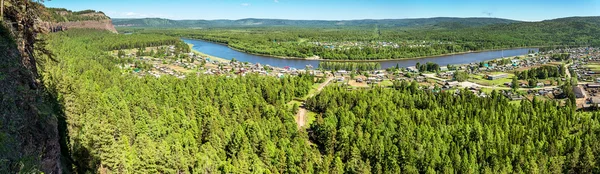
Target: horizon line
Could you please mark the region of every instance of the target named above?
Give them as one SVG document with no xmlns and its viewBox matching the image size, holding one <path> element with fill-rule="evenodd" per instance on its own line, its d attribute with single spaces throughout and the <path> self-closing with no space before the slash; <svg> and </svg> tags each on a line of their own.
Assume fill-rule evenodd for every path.
<svg viewBox="0 0 600 174">
<path fill-rule="evenodd" d="M 568 18 L 600 17 L 600 16 L 571 16 L 556 18 L 552 18 L 540 20 L 520 20 L 496 17 L 444 17 L 440 16 L 436 17 L 427 17 L 405 18 L 373 18 L 351 19 L 294 19 L 272 18 L 257 18 L 253 17 L 233 19 L 175 19 L 160 17 L 112 17 L 108 16 L 112 19 L 163 19 L 176 21 L 193 20 L 202 20 L 209 21 L 228 20 L 232 21 L 252 19 L 269 20 L 278 20 L 301 21 L 349 21 L 372 20 L 403 20 L 426 19 L 444 18 L 467 19 L 472 19 L 476 18 L 485 19 L 497 19 L 510 20 L 520 22 L 538 22 L 552 20 Z"/>
</svg>

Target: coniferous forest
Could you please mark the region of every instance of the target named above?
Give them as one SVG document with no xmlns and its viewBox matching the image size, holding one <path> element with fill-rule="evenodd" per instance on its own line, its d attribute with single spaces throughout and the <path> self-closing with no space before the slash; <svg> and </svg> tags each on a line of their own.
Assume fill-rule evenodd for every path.
<svg viewBox="0 0 600 174">
<path fill-rule="evenodd" d="M 536 22 L 522 22 L 498 19 L 448 19 L 442 18 L 420 19 L 416 21 L 434 21 L 415 28 L 378 24 L 387 21 L 354 20 L 355 25 L 342 28 L 335 22 L 264 20 L 271 23 L 292 23 L 288 26 L 252 27 L 222 27 L 218 20 L 212 28 L 178 29 L 126 28 L 127 34 L 118 34 L 100 30 L 71 28 L 50 33 L 36 22 L 105 21 L 111 19 L 101 11 L 87 10 L 76 12 L 55 8 L 42 9 L 44 1 L 7 0 L 0 23 L 0 137 L 0 173 L 333 173 L 432 173 L 600 173 L 600 112 L 578 110 L 572 80 L 557 88 L 566 99 L 549 100 L 533 97 L 514 102 L 505 95 L 518 92 L 518 80 L 527 80 L 532 87 L 537 80 L 564 78 L 568 65 L 539 66 L 514 73 L 512 90 L 490 91 L 488 96 L 476 95 L 468 89 L 456 88 L 441 90 L 437 85 L 432 88 L 406 78 L 390 79 L 383 85 L 370 84 L 359 88 L 347 87 L 352 82 L 330 76 L 328 71 L 349 70 L 351 78 L 357 71 L 365 75 L 382 67 L 379 63 L 345 62 L 322 62 L 320 66 L 322 77 L 299 71 L 283 75 L 284 70 L 271 67 L 247 74 L 235 65 L 262 66 L 236 62 L 207 61 L 206 55 L 187 54 L 192 50 L 181 38 L 194 38 L 227 44 L 236 49 L 251 53 L 283 57 L 312 57 L 337 60 L 367 60 L 416 57 L 493 49 L 538 46 L 552 47 L 599 46 L 599 17 L 567 18 Z M 173 64 L 188 64 L 194 66 L 175 73 L 149 74 L 153 70 L 169 67 L 167 60 Z M 414 66 L 421 72 L 438 73 L 442 68 L 433 62 Z M 302 126 L 297 123 L 301 111 L 315 119 Z M 459 71 L 452 75 L 458 82 L 471 78 L 467 71 Z M 571 60 L 571 53 L 559 53 L 549 56 L 554 60 Z M 180 21 L 181 26 L 187 27 L 200 21 Z M 197 68 L 187 61 L 203 61 Z M 168 20 L 158 20 L 158 25 L 170 25 Z M 297 26 L 302 22 L 309 22 L 305 28 Z M 406 76 L 426 75 L 406 72 Z M 387 70 L 399 72 L 400 66 Z M 203 69 L 209 63 L 214 69 Z"/>
<path fill-rule="evenodd" d="M 599 170 L 597 164 L 600 151 L 598 138 L 600 127 L 597 113 L 581 113 L 552 101 L 524 101 L 519 104 L 510 104 L 506 98 L 494 92 L 489 98 L 480 98 L 464 90 L 456 96 L 450 93 L 433 93 L 423 90 L 415 83 L 396 83 L 393 88 L 348 91 L 344 88 L 330 86 L 307 101 L 307 108 L 318 113 L 317 120 L 307 129 L 298 130 L 293 118 L 293 112 L 286 105 L 292 98 L 306 95 L 314 82 L 314 77 L 306 75 L 281 79 L 271 77 L 253 76 L 230 78 L 219 76 L 191 76 L 183 80 L 172 77 L 133 77 L 118 70 L 116 65 L 119 60 L 107 54 L 102 46 L 88 47 L 91 43 L 119 43 L 121 39 L 136 40 L 145 45 L 166 42 L 171 38 L 148 40 L 136 35 L 108 37 L 100 42 L 90 39 L 104 32 L 89 30 L 72 30 L 47 36 L 48 46 L 56 55 L 57 61 L 47 60 L 41 62 L 44 82 L 62 104 L 68 135 L 68 149 L 74 170 L 81 172 L 111 171 L 117 173 L 385 173 L 514 173 L 591 173 Z M 136 45 L 122 45 L 132 48 Z"/>
</svg>

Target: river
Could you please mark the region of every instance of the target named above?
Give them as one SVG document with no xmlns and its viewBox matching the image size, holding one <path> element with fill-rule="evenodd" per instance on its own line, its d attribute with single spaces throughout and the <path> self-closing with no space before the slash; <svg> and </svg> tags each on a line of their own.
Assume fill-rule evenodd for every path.
<svg viewBox="0 0 600 174">
<path fill-rule="evenodd" d="M 304 69 L 307 65 L 311 65 L 315 68 L 317 68 L 319 63 L 324 60 L 309 60 L 287 59 L 276 58 L 272 57 L 255 55 L 242 52 L 229 48 L 228 46 L 211 42 L 202 40 L 186 39 L 181 39 L 186 43 L 194 45 L 192 49 L 209 55 L 226 59 L 230 59 L 234 58 L 237 60 L 242 62 L 259 63 L 263 65 L 268 65 L 278 67 L 283 67 L 287 66 L 299 69 Z M 501 51 L 490 51 L 471 53 L 443 56 L 414 59 L 406 59 L 396 60 L 380 61 L 381 66 L 383 69 L 396 66 L 405 67 L 414 66 L 418 61 L 422 64 L 429 62 L 433 62 L 438 64 L 441 66 L 460 64 L 465 64 L 490 60 L 498 58 L 515 56 L 527 54 L 529 50 L 539 51 L 537 48 L 521 48 L 517 49 L 509 49 Z"/>
</svg>

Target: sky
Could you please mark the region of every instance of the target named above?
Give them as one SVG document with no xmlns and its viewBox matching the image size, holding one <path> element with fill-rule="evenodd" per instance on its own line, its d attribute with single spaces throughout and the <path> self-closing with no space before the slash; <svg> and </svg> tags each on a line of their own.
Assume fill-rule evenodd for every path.
<svg viewBox="0 0 600 174">
<path fill-rule="evenodd" d="M 491 17 L 527 21 L 536 21 L 575 16 L 600 16 L 600 0 L 53 0 L 44 2 L 46 6 L 64 8 L 75 11 L 91 9 L 105 12 L 110 18 L 149 18 L 153 17 L 172 19 L 204 19 L 208 20 L 221 19 L 232 19 L 257 18 L 280 19 L 323 20 L 383 19 L 423 18 L 438 17 Z"/>
</svg>

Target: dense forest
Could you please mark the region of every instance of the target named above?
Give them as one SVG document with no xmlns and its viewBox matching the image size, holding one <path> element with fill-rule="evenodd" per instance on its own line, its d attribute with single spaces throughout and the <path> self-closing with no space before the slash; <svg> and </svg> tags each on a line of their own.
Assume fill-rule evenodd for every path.
<svg viewBox="0 0 600 174">
<path fill-rule="evenodd" d="M 338 60 L 368 60 L 409 58 L 485 50 L 524 47 L 553 46 L 600 46 L 600 35 L 598 31 L 600 27 L 600 17 L 583 17 L 581 18 L 568 18 L 536 22 L 504 23 L 456 28 L 448 27 L 437 28 L 385 27 L 378 25 L 353 26 L 349 27 L 301 27 L 297 26 L 243 27 L 188 29 L 122 28 L 123 31 L 129 31 L 166 34 L 175 36 L 205 40 L 227 44 L 233 48 L 250 53 L 286 57 L 296 57 L 305 58 L 315 56 L 325 59 Z"/>
<path fill-rule="evenodd" d="M 328 59 L 370 59 L 415 57 L 477 50 L 540 45 L 598 45 L 598 18 L 570 18 L 539 22 L 490 25 L 480 24 L 440 23 L 432 30 L 399 29 L 394 26 L 369 25 L 345 28 L 296 28 L 292 27 L 207 29 L 138 30 L 132 35 L 117 35 L 106 31 L 79 29 L 43 34 L 34 25 L 42 9 L 21 7 L 36 7 L 33 1 L 9 0 L 5 20 L 9 22 L 0 27 L 0 126 L 0 173 L 335 173 L 600 173 L 600 115 L 596 112 L 575 111 L 575 95 L 569 82 L 561 87 L 567 100 L 523 100 L 516 104 L 494 90 L 488 97 L 479 97 L 466 90 L 432 92 L 414 82 L 394 81 L 390 88 L 376 87 L 350 91 L 345 86 L 329 85 L 316 95 L 309 95 L 320 79 L 306 74 L 282 78 L 254 75 L 239 77 L 189 74 L 183 79 L 167 76 L 157 78 L 150 76 L 141 77 L 122 70 L 119 65 L 132 59 L 116 57 L 108 53 L 116 50 L 175 45 L 177 52 L 190 52 L 189 48 L 179 37 L 199 38 L 228 44 L 232 47 L 254 53 L 299 57 L 316 55 Z M 316 120 L 310 126 L 298 128 L 293 119 L 298 105 L 291 101 L 309 96 L 303 107 L 315 114 Z M 535 68 L 515 76 L 524 79 L 537 79 L 564 76 L 563 66 Z M 379 64 L 335 63 L 322 64 L 332 68 L 369 69 Z M 416 64 L 421 71 L 436 71 L 441 68 L 435 63 Z M 347 49 L 326 42 L 350 46 L 360 41 L 359 46 Z M 99 13 L 89 10 L 80 12 L 67 12 L 81 15 Z M 401 47 L 382 47 L 389 42 L 400 43 Z M 457 72 L 456 79 L 469 77 L 465 72 Z M 557 54 L 556 59 L 565 59 L 569 54 Z M 116 54 L 124 56 L 124 50 Z"/>
<path fill-rule="evenodd" d="M 310 137 L 318 146 L 324 160 L 324 171 L 331 173 L 522 173 L 593 173 L 599 170 L 597 166 L 600 153 L 598 139 L 599 127 L 599 114 L 577 113 L 570 107 L 564 107 L 553 101 L 545 102 L 536 100 L 530 101 L 524 100 L 518 105 L 510 104 L 508 99 L 495 92 L 488 98 L 480 98 L 466 91 L 457 96 L 444 92 L 437 94 L 420 89 L 416 83 L 411 84 L 405 82 L 395 84 L 395 90 L 377 88 L 372 90 L 349 91 L 344 88 L 334 87 L 327 88 L 318 95 L 307 102 L 308 108 L 322 113 L 311 127 L 314 132 Z"/>
<path fill-rule="evenodd" d="M 137 78 L 129 74 L 123 74 L 116 65 L 120 60 L 106 54 L 101 48 L 110 48 L 98 44 L 121 43 L 128 40 L 144 45 L 151 45 L 169 42 L 170 38 L 148 40 L 146 36 L 138 35 L 103 37 L 105 42 L 97 42 L 96 38 L 109 32 L 86 30 L 72 30 L 65 32 L 52 34 L 47 37 L 49 47 L 56 55 L 58 61 L 42 60 L 43 76 L 46 85 L 53 91 L 64 108 L 68 137 L 70 157 L 76 170 L 81 173 L 108 171 L 119 173 L 139 172 L 144 173 L 213 173 L 217 172 L 232 173 L 257 172 L 261 173 L 265 171 L 293 173 L 313 170 L 318 153 L 309 146 L 305 133 L 298 132 L 291 111 L 286 105 L 292 98 L 306 95 L 313 83 L 313 77 L 306 75 L 282 79 L 256 76 L 240 78 L 229 78 L 213 76 L 191 76 L 183 80 L 172 77 L 155 78 L 151 77 Z M 135 48 L 135 44 L 123 47 Z"/>
<path fill-rule="evenodd" d="M 123 74 L 116 65 L 120 60 L 107 54 L 101 47 L 92 47 L 95 37 L 104 32 L 89 30 L 72 30 L 47 36 L 49 47 L 56 55 L 58 61 L 42 60 L 44 82 L 61 104 L 67 129 L 69 158 L 77 172 L 156 173 L 433 173 L 437 172 L 456 173 L 589 173 L 596 171 L 600 153 L 598 113 L 576 113 L 571 104 L 566 107 L 554 101 L 525 100 L 518 104 L 511 104 L 508 99 L 493 91 L 489 98 L 480 98 L 465 90 L 456 95 L 444 92 L 436 93 L 421 89 L 416 83 L 395 82 L 392 88 L 349 91 L 342 87 L 328 87 L 316 96 L 308 99 L 306 107 L 318 113 L 316 121 L 306 130 L 298 130 L 293 118 L 293 110 L 286 104 L 294 98 L 306 95 L 313 84 L 314 77 L 306 75 L 281 79 L 254 75 L 236 78 L 217 76 L 190 76 L 184 80 L 171 77 L 152 77 L 134 78 L 129 74 Z M 121 39 L 133 39 L 144 45 L 163 43 L 169 40 L 148 40 L 142 35 L 116 35 L 101 43 L 119 43 Z"/>
<path fill-rule="evenodd" d="M 88 47 L 106 51 L 136 48 L 159 46 L 168 45 L 177 45 L 179 49 L 186 49 L 187 45 L 180 40 L 179 38 L 162 35 L 154 34 L 142 34 L 122 35 L 118 35 L 105 31 L 96 31 L 92 29 L 78 29 L 74 31 L 62 33 L 66 37 L 70 37 L 79 38 L 85 41 Z M 92 35 L 89 33 L 91 32 L 95 33 Z M 188 53 L 190 48 L 187 48 Z"/>
<path fill-rule="evenodd" d="M 539 79 L 543 79 L 561 77 L 565 76 L 565 67 L 563 66 L 544 66 L 540 67 L 534 68 L 527 70 L 526 70 L 519 72 L 515 72 L 515 76 L 520 80 L 527 80 L 532 78 Z"/>
</svg>

